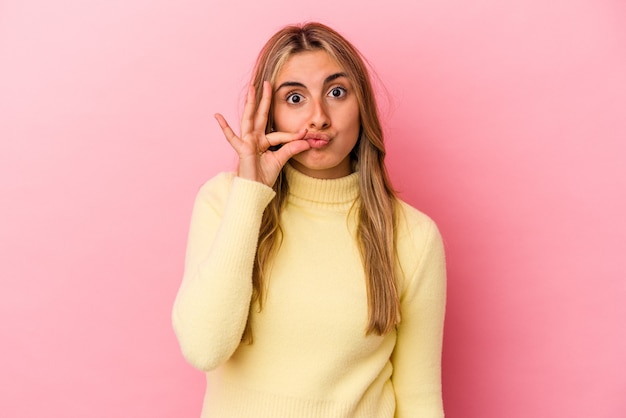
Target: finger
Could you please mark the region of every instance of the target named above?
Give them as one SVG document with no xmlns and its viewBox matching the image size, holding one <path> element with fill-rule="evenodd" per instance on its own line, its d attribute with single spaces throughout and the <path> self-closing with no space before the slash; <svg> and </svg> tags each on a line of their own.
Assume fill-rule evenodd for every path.
<svg viewBox="0 0 626 418">
<path fill-rule="evenodd" d="M 255 100 L 255 96 L 254 85 L 249 85 L 242 118 L 241 129 L 241 135 L 242 137 L 248 133 L 252 132 L 254 128 L 254 118 L 256 105 Z"/>
<path fill-rule="evenodd" d="M 226 120 L 220 113 L 214 115 L 228 142 L 235 148 L 237 148 L 240 140 L 231 128 Z"/>
<path fill-rule="evenodd" d="M 274 156 L 281 166 L 284 166 L 290 158 L 294 156 L 311 148 L 307 141 L 303 140 L 296 140 L 284 144 L 281 148 L 273 153 Z"/>
<path fill-rule="evenodd" d="M 278 132 L 273 132 L 265 135 L 267 140 L 269 144 L 268 146 L 274 146 L 284 144 L 286 143 L 303 139 L 308 131 L 307 129 L 304 129 L 296 133 Z"/>
<path fill-rule="evenodd" d="M 272 98 L 272 89 L 271 85 L 268 81 L 264 81 L 262 88 L 262 96 L 257 110 L 256 115 L 254 122 L 254 129 L 258 132 L 265 133 L 269 112 L 270 107 Z"/>
</svg>

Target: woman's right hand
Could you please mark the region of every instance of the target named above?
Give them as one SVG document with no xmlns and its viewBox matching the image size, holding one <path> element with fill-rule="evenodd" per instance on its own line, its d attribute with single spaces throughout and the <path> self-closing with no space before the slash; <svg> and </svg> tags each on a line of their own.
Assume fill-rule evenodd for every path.
<svg viewBox="0 0 626 418">
<path fill-rule="evenodd" d="M 241 135 L 237 136 L 221 114 L 216 114 L 215 116 L 226 138 L 238 155 L 239 161 L 238 176 L 251 180 L 260 182 L 272 188 L 282 168 L 291 157 L 310 148 L 308 142 L 304 140 L 307 130 L 303 130 L 297 133 L 273 132 L 266 134 L 266 128 L 272 96 L 272 87 L 268 81 L 264 81 L 261 100 L 257 109 L 256 107 L 254 86 L 249 87 L 241 125 Z M 278 150 L 270 150 L 270 146 L 282 145 Z"/>
</svg>

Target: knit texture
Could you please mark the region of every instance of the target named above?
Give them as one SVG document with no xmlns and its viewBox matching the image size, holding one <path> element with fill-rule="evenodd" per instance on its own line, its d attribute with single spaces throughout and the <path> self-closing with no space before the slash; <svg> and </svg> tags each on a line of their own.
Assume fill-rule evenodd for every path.
<svg viewBox="0 0 626 418">
<path fill-rule="evenodd" d="M 206 372 L 207 384 L 202 417 L 292 418 L 369 417 L 376 418 L 443 417 L 441 394 L 441 349 L 445 303 L 445 265 L 442 241 L 436 226 L 429 217 L 401 202 L 398 208 L 397 247 L 400 297 L 402 318 L 395 330 L 383 336 L 367 335 L 368 313 L 365 277 L 356 241 L 355 201 L 358 197 L 358 174 L 331 180 L 309 178 L 287 165 L 285 169 L 290 192 L 281 219 L 283 242 L 270 268 L 263 309 L 249 308 L 252 292 L 251 276 L 262 212 L 274 196 L 272 188 L 225 173 L 218 175 L 203 186 L 197 196 L 191 222 L 184 277 L 175 302 L 172 316 L 174 328 L 184 356 L 192 365 Z M 241 343 L 241 337 L 249 314 L 254 340 L 253 344 Z"/>
</svg>

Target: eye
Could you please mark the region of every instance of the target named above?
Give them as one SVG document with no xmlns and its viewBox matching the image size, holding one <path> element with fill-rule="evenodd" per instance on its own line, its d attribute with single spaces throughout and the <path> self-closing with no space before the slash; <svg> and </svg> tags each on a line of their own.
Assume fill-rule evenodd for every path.
<svg viewBox="0 0 626 418">
<path fill-rule="evenodd" d="M 288 95 L 286 99 L 287 103 L 292 104 L 298 104 L 303 101 L 303 96 L 297 93 L 292 93 Z"/>
<path fill-rule="evenodd" d="M 333 98 L 340 98 L 344 97 L 347 93 L 346 89 L 345 89 L 342 87 L 335 87 L 331 89 L 328 95 Z"/>
</svg>

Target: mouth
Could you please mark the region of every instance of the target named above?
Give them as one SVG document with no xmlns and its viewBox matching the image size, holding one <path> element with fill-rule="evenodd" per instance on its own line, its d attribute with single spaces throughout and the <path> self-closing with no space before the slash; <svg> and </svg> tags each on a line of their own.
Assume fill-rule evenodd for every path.
<svg viewBox="0 0 626 418">
<path fill-rule="evenodd" d="M 321 133 L 308 133 L 304 138 L 312 148 L 318 149 L 327 146 L 330 141 L 330 137 L 328 135 Z"/>
</svg>

